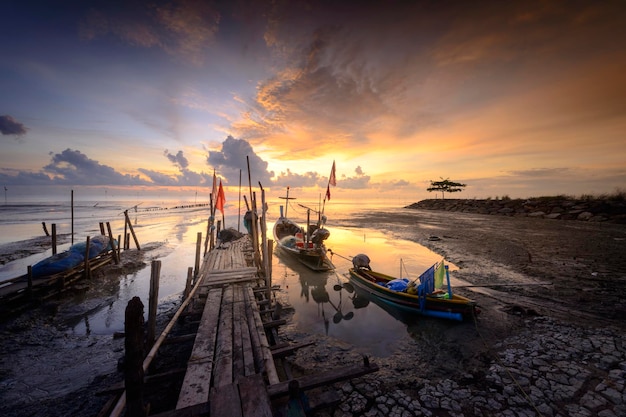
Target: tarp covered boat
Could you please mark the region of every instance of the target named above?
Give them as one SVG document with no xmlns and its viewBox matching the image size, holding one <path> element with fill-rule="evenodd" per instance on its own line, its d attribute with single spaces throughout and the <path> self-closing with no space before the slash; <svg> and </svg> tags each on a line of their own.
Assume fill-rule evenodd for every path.
<svg viewBox="0 0 626 417">
<path fill-rule="evenodd" d="M 78 266 L 84 261 L 86 249 L 86 241 L 74 244 L 67 250 L 44 259 L 32 266 L 32 274 L 33 278 L 39 278 L 57 274 L 63 272 L 67 271 Z M 89 252 L 89 259 L 94 258 L 102 253 L 111 249 L 110 240 L 106 235 L 99 235 L 90 239 Z"/>
</svg>

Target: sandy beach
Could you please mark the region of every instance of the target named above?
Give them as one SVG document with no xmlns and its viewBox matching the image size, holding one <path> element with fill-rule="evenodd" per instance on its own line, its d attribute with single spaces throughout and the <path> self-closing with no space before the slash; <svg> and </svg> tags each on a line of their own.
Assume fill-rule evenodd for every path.
<svg viewBox="0 0 626 417">
<path fill-rule="evenodd" d="M 626 347 L 623 341 L 626 286 L 626 225 L 456 213 L 425 210 L 405 210 L 399 212 L 364 212 L 340 223 L 341 227 L 376 227 L 397 238 L 418 242 L 443 256 L 458 267 L 451 276 L 463 282 L 455 290 L 478 301 L 482 311 L 475 322 L 453 323 L 444 320 L 430 319 L 407 323 L 408 338 L 394 347 L 394 353 L 386 358 L 370 358 L 380 366 L 380 372 L 334 387 L 342 393 L 343 403 L 338 409 L 321 414 L 335 417 L 405 415 L 471 416 L 494 415 L 625 415 L 624 378 L 626 371 Z M 291 322 L 279 330 L 285 341 L 314 340 L 315 346 L 301 350 L 291 359 L 294 373 L 311 373 L 362 360 L 361 355 L 347 343 L 328 337 L 303 333 Z M 1 324 L 0 352 L 5 358 L 22 351 L 21 360 L 32 360 L 39 350 L 56 346 L 64 336 L 44 319 L 30 316 Z M 1 409 L 3 416 L 62 415 L 96 416 L 102 401 L 94 395 L 117 380 L 103 369 L 103 375 L 81 390 L 68 392 L 62 396 L 16 408 Z M 20 387 L 13 385 L 9 376 L 0 374 L 0 390 L 6 398 L 18 396 Z M 110 344 L 104 340 L 93 347 L 111 357 Z M 519 394 L 514 385 L 520 385 L 530 397 Z"/>
</svg>

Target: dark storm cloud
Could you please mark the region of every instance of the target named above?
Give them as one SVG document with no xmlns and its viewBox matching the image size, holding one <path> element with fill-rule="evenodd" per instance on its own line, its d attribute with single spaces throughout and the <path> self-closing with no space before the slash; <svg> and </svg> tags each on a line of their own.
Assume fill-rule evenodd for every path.
<svg viewBox="0 0 626 417">
<path fill-rule="evenodd" d="M 138 171 L 147 176 L 154 185 L 165 186 L 174 186 L 179 185 L 177 181 L 176 177 L 160 172 L 152 170 L 142 168 L 138 168 Z"/>
<path fill-rule="evenodd" d="M 52 175 L 52 179 L 53 183 L 70 184 L 93 185 L 145 185 L 149 183 L 137 176 L 126 175 L 118 173 L 111 167 L 101 164 L 97 161 L 89 158 L 84 154 L 79 151 L 68 148 L 60 153 L 52 154 L 52 158 L 51 163 L 42 168 L 44 172 Z"/>
<path fill-rule="evenodd" d="M 180 150 L 175 154 L 170 153 L 169 151 L 165 150 L 164 155 L 168 160 L 174 164 L 180 173 L 178 174 L 172 175 L 148 169 L 140 168 L 138 170 L 149 178 L 154 185 L 165 186 L 212 186 L 212 175 L 203 172 L 198 173 L 188 169 L 189 163 L 182 150 Z"/>
<path fill-rule="evenodd" d="M 188 167 L 188 161 L 185 156 L 184 158 L 183 151 L 179 150 L 175 155 L 168 152 L 170 151 L 166 150 L 165 150 L 164 154 L 172 163 L 181 169 L 184 169 Z"/>
<path fill-rule="evenodd" d="M 223 143 L 221 151 L 209 151 L 207 162 L 210 166 L 214 167 L 218 175 L 225 179 L 225 183 L 229 185 L 238 185 L 241 171 L 242 181 L 248 176 L 247 160 L 249 160 L 252 185 L 256 186 L 260 181 L 263 186 L 269 186 L 274 173 L 267 170 L 268 163 L 256 155 L 252 147 L 246 140 L 240 139 L 236 139 L 229 135 Z"/>
<path fill-rule="evenodd" d="M 11 116 L 9 115 L 2 115 L 0 118 L 0 133 L 3 135 L 14 135 L 18 136 L 26 134 L 28 129 L 21 123 L 20 123 Z"/>
<path fill-rule="evenodd" d="M 42 172 L 38 172 L 34 173 L 18 171 L 13 176 L 13 171 L 8 171 L 6 172 L 0 172 L 0 182 L 4 184 L 13 185 L 27 185 L 31 186 L 35 185 L 49 185 L 53 184 L 52 180 L 49 176 Z"/>
</svg>

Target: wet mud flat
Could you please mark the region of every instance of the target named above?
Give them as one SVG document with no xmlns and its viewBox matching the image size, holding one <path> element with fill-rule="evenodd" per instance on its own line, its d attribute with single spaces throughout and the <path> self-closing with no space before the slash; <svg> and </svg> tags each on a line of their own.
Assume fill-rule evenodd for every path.
<svg viewBox="0 0 626 417">
<path fill-rule="evenodd" d="M 452 275 L 472 285 L 507 284 L 501 287 L 458 288 L 458 292 L 477 300 L 483 310 L 476 320 L 461 323 L 419 318 L 405 321 L 407 336 L 390 348 L 389 356 L 369 358 L 381 368 L 377 373 L 333 386 L 342 396 L 341 406 L 319 413 L 323 416 L 488 416 L 497 415 L 532 416 L 586 415 L 625 416 L 626 345 L 623 318 L 626 275 L 624 261 L 626 230 L 623 224 L 585 223 L 413 210 L 396 213 L 365 213 L 346 221 L 344 227 L 370 227 L 375 224 L 387 233 L 425 245 L 460 267 Z M 115 365 L 123 355 L 123 340 L 105 336 L 68 334 L 64 325 L 71 317 L 81 320 L 80 311 L 106 304 L 107 292 L 102 290 L 89 301 L 46 304 L 38 311 L 1 324 L 0 414 L 10 416 L 96 416 L 106 399 L 95 394 L 121 381 L 122 375 Z M 362 353 L 349 344 L 329 337 L 305 334 L 293 323 L 281 327 L 279 337 L 285 341 L 312 341 L 316 344 L 298 351 L 290 360 L 295 376 L 362 361 Z M 165 311 L 160 315 L 163 322 L 173 313 Z M 67 374 L 61 370 L 73 367 Z"/>
<path fill-rule="evenodd" d="M 515 416 L 626 416 L 626 326 L 625 322 L 626 268 L 626 225 L 595 223 L 419 210 L 405 210 L 399 213 L 365 213 L 354 217 L 342 226 L 351 227 L 375 224 L 392 235 L 417 242 L 440 254 L 460 268 L 451 275 L 470 285 L 456 291 L 478 301 L 482 311 L 475 321 L 456 323 L 420 318 L 406 323 L 411 338 L 400 343 L 389 357 L 375 359 L 381 370 L 375 374 L 341 386 L 343 404 L 331 416 L 462 416 L 510 415 Z M 314 369 L 321 362 L 354 360 L 355 351 L 329 340 L 317 344 L 311 356 L 299 351 L 295 362 L 304 370 Z"/>
</svg>

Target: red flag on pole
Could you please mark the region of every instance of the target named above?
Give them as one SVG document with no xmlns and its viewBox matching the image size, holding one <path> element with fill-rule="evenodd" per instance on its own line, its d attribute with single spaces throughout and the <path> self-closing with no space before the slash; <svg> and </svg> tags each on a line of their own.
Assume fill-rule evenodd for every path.
<svg viewBox="0 0 626 417">
<path fill-rule="evenodd" d="M 326 199 L 327 200 L 329 201 L 331 197 L 330 193 L 330 189 L 329 186 L 327 186 Z"/>
<path fill-rule="evenodd" d="M 224 210 L 225 198 L 224 191 L 222 185 L 221 179 L 220 178 L 219 188 L 217 194 L 215 206 L 217 210 L 218 208 L 224 215 Z"/>
</svg>

